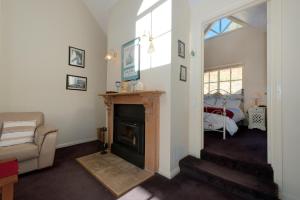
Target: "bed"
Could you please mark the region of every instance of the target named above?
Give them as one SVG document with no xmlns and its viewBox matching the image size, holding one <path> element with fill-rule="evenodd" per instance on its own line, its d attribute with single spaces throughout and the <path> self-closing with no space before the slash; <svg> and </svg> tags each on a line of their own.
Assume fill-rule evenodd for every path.
<svg viewBox="0 0 300 200">
<path fill-rule="evenodd" d="M 245 117 L 243 110 L 243 91 L 239 94 L 231 94 L 225 91 L 221 90 L 215 90 L 204 96 L 204 131 L 210 131 L 219 132 L 223 133 L 223 139 L 226 140 L 226 130 L 232 137 L 238 130 L 238 123 L 242 121 Z"/>
</svg>

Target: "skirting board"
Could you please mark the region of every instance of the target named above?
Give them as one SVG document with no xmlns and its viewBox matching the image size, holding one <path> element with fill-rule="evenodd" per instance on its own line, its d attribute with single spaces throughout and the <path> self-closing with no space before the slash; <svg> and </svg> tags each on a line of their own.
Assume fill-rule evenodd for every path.
<svg viewBox="0 0 300 200">
<path fill-rule="evenodd" d="M 298 200 L 299 198 L 289 195 L 285 194 L 282 194 L 280 199 L 289 200 Z"/>
<path fill-rule="evenodd" d="M 180 173 L 180 169 L 181 168 L 177 167 L 176 168 L 172 170 L 167 172 L 168 173 L 161 171 L 163 170 L 159 170 L 158 174 L 160 174 L 160 175 L 165 177 L 166 178 L 171 179 L 175 177 L 176 175 Z"/>
<path fill-rule="evenodd" d="M 89 142 L 96 141 L 97 139 L 97 137 L 92 137 L 94 138 L 87 138 L 78 140 L 65 143 L 59 144 L 56 146 L 56 149 L 67 147 L 75 145 Z"/>
</svg>

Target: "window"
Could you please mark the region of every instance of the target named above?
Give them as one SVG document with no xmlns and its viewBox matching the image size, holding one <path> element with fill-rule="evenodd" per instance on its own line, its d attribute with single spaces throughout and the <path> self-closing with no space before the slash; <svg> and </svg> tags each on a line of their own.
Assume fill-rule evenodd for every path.
<svg viewBox="0 0 300 200">
<path fill-rule="evenodd" d="M 243 86 L 242 80 L 243 78 L 243 67 L 240 65 L 236 66 L 234 66 L 216 69 L 217 70 L 208 71 L 204 73 L 204 94 L 208 94 L 211 92 L 216 93 L 214 92 L 218 92 L 215 90 L 220 90 L 220 93 L 224 94 L 228 93 L 233 94 L 241 94 Z"/>
<path fill-rule="evenodd" d="M 138 14 L 138 19 L 136 23 L 136 37 L 141 37 L 140 50 L 141 51 L 140 58 L 140 69 L 144 70 L 157 67 L 166 65 L 171 63 L 171 38 L 172 16 L 172 9 L 171 0 L 143 0 L 142 5 Z M 154 52 L 149 53 L 149 49 L 150 43 L 149 37 L 151 37 L 154 48 Z"/>
<path fill-rule="evenodd" d="M 224 33 L 228 32 L 241 28 L 242 26 L 241 24 L 231 20 L 232 19 L 227 18 L 223 18 L 213 23 L 209 28 L 206 33 L 205 38 L 205 39 L 209 39 L 223 34 Z"/>
</svg>

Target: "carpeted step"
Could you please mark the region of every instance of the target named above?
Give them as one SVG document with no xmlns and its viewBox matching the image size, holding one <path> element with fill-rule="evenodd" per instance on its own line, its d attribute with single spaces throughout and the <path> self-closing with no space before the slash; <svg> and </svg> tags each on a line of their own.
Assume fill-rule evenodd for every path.
<svg viewBox="0 0 300 200">
<path fill-rule="evenodd" d="M 264 182 L 274 182 L 274 175 L 272 167 L 268 164 L 255 163 L 246 161 L 247 160 L 239 160 L 232 158 L 228 156 L 218 154 L 218 153 L 207 151 L 209 150 L 202 150 L 201 153 L 201 159 L 204 160 L 215 163 L 216 164 L 235 170 L 256 176 L 259 179 Z"/>
<path fill-rule="evenodd" d="M 275 183 L 266 183 L 262 182 L 254 176 L 235 170 L 222 166 L 218 165 L 214 163 L 199 159 L 189 156 L 180 161 L 180 168 L 182 173 L 192 178 L 202 181 L 206 182 L 218 188 L 231 193 L 245 199 L 250 200 L 278 200 L 278 191 L 277 187 Z"/>
</svg>

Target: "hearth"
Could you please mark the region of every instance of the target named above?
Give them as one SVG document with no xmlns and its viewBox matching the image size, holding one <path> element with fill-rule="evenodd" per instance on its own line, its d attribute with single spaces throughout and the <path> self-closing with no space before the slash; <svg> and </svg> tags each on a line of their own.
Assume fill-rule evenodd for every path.
<svg viewBox="0 0 300 200">
<path fill-rule="evenodd" d="M 113 142 L 111 148 L 112 153 L 113 153 L 134 164 L 139 167 L 144 168 L 145 162 L 145 109 L 143 105 L 119 104 L 114 104 L 114 121 L 113 138 Z"/>
</svg>

